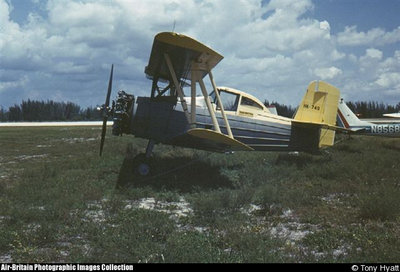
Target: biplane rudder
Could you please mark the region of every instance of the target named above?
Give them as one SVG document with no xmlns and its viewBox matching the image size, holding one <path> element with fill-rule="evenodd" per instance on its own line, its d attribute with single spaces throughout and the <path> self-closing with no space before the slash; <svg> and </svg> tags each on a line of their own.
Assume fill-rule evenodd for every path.
<svg viewBox="0 0 400 272">
<path fill-rule="evenodd" d="M 293 131 L 296 136 L 300 136 L 300 139 L 294 139 L 297 141 L 297 145 L 303 145 L 316 149 L 334 145 L 336 119 L 337 115 L 340 93 L 339 89 L 323 81 L 312 81 L 309 85 L 295 115 L 293 125 Z"/>
</svg>

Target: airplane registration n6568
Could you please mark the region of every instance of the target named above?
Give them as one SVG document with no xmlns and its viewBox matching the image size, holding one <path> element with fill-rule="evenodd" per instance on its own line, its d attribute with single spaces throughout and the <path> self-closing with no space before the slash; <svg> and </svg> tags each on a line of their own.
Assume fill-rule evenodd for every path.
<svg viewBox="0 0 400 272">
<path fill-rule="evenodd" d="M 392 133 L 399 133 L 400 131 L 400 124 L 386 124 L 384 125 L 372 125 L 371 128 L 371 133 L 381 134 Z"/>
</svg>

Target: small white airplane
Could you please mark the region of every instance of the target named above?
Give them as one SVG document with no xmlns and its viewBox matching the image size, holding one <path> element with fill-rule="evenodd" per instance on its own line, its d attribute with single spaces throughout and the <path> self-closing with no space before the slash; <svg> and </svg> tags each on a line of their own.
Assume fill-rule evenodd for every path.
<svg viewBox="0 0 400 272">
<path fill-rule="evenodd" d="M 396 118 L 400 118 L 400 112 L 396 113 L 393 113 L 383 114 L 383 116 L 388 117 Z"/>
<path fill-rule="evenodd" d="M 393 120 L 381 119 L 383 120 L 375 119 L 367 121 L 365 120 L 360 120 L 351 110 L 346 104 L 343 99 L 340 99 L 338 107 L 338 116 L 337 120 L 338 126 L 348 129 L 355 134 L 377 136 L 396 137 L 400 137 L 400 120 L 397 121 Z"/>
</svg>

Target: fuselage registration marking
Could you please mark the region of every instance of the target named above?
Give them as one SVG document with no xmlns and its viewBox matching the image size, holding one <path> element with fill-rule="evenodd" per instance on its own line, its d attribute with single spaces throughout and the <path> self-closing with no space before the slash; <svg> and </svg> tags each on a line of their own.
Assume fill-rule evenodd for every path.
<svg viewBox="0 0 400 272">
<path fill-rule="evenodd" d="M 386 133 L 400 133 L 400 124 L 398 125 L 399 124 L 393 125 L 389 125 L 389 124 L 387 125 L 372 125 L 371 128 L 371 133 L 375 133 L 379 134 Z"/>
</svg>

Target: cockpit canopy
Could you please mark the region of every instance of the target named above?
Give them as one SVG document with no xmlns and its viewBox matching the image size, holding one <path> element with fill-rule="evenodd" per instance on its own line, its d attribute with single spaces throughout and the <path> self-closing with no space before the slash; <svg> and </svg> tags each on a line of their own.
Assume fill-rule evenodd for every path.
<svg viewBox="0 0 400 272">
<path fill-rule="evenodd" d="M 230 88 L 224 87 L 220 87 L 216 90 L 218 90 L 224 110 L 228 113 L 235 113 L 239 115 L 252 116 L 258 113 L 270 113 L 268 109 L 256 98 L 244 92 Z M 216 109 L 220 111 L 220 105 L 219 105 L 214 91 L 210 93 L 211 101 L 216 104 Z"/>
</svg>

